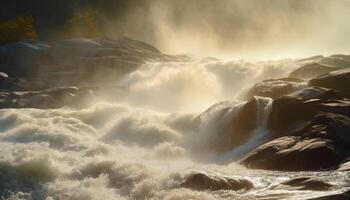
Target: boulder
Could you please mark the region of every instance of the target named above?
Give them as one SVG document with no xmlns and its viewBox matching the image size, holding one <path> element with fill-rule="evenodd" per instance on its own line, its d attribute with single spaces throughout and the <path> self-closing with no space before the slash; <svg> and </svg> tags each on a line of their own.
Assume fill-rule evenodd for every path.
<svg viewBox="0 0 350 200">
<path fill-rule="evenodd" d="M 282 79 L 272 79 L 266 80 L 260 83 L 255 84 L 247 93 L 245 96 L 246 99 L 250 99 L 254 97 L 254 96 L 271 97 L 269 98 L 275 99 L 282 96 L 296 91 L 302 89 L 306 87 L 306 83 L 299 79 L 291 78 L 284 78 Z"/>
<path fill-rule="evenodd" d="M 313 118 L 318 112 L 327 112 L 345 115 L 350 116 L 350 101 L 344 98 L 348 95 L 341 92 L 325 88 L 315 87 L 310 87 L 279 98 L 273 101 L 271 113 L 268 120 L 268 128 L 274 132 L 278 136 L 282 136 L 289 132 L 294 131 L 299 128 L 300 128 Z"/>
<path fill-rule="evenodd" d="M 290 78 L 307 79 L 311 79 L 327 73 L 341 69 L 343 69 L 343 67 L 336 67 L 322 64 L 315 62 L 317 63 L 309 63 L 293 71 L 289 76 Z"/>
<path fill-rule="evenodd" d="M 346 69 L 337 70 L 326 74 L 322 76 L 315 78 L 309 81 L 308 85 L 313 86 L 324 87 L 333 89 L 338 90 L 349 90 L 350 80 L 350 68 L 346 68 Z"/>
<path fill-rule="evenodd" d="M 253 188 L 253 184 L 249 181 L 245 179 L 239 178 L 233 178 L 214 176 L 209 175 L 202 173 L 195 173 L 190 175 L 185 178 L 185 179 L 180 185 L 180 187 L 188 188 L 201 191 L 204 190 L 216 191 L 221 190 L 235 190 L 233 191 L 242 190 L 248 190 Z"/>
<path fill-rule="evenodd" d="M 271 141 L 257 148 L 246 155 L 239 161 L 248 167 L 253 168 L 273 170 L 296 171 L 307 171 L 331 169 L 337 168 L 350 154 L 350 118 L 342 115 L 329 113 L 320 113 L 306 126 L 302 129 L 292 133 L 288 136 L 282 137 Z"/>
<path fill-rule="evenodd" d="M 350 191 L 346 191 L 346 190 L 344 191 L 340 191 L 335 194 L 334 193 L 320 197 L 308 199 L 309 200 L 349 200 L 350 198 Z"/>
</svg>

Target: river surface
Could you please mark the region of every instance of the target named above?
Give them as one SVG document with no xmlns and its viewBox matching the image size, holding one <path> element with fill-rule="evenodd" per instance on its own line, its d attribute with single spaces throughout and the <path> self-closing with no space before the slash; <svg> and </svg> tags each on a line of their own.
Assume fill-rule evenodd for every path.
<svg viewBox="0 0 350 200">
<path fill-rule="evenodd" d="M 268 140 L 269 132 L 265 126 L 271 104 L 271 99 L 258 97 L 259 107 L 258 127 L 253 131 L 249 140 L 244 144 L 224 153 L 215 153 L 208 145 L 213 138 L 220 137 L 220 128 L 232 118 L 242 105 L 244 92 L 255 83 L 266 79 L 286 77 L 291 71 L 299 66 L 298 62 L 291 60 L 264 62 L 224 61 L 209 58 L 190 62 L 147 63 L 134 72 L 126 75 L 116 83 L 125 90 L 115 101 L 93 100 L 88 107 L 79 109 L 66 107 L 46 110 L 34 109 L 0 109 L 0 178 L 1 196 L 5 199 L 73 200 L 124 199 L 136 200 L 155 199 L 181 200 L 186 199 L 200 200 L 213 199 L 291 199 L 308 199 L 329 194 L 336 194 L 348 189 L 350 178 L 349 173 L 336 171 L 324 172 L 299 172 L 291 173 L 248 169 L 235 163 L 239 157 Z M 197 191 L 179 187 L 185 176 L 197 172 L 218 176 L 246 178 L 254 184 L 254 188 L 248 191 Z M 335 186 L 328 192 L 300 190 L 296 188 L 276 187 L 281 183 L 292 178 L 307 176 L 318 178 Z"/>
</svg>

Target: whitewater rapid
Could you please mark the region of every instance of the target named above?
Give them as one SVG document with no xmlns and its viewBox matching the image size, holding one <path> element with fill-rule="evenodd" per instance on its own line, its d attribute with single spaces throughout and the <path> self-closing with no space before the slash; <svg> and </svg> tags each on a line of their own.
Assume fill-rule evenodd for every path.
<svg viewBox="0 0 350 200">
<path fill-rule="evenodd" d="M 227 62 L 209 59 L 188 63 L 149 63 L 142 66 L 136 71 L 124 76 L 117 84 L 125 89 L 124 96 L 113 102 L 91 102 L 91 106 L 81 109 L 65 107 L 58 109 L 41 110 L 37 109 L 0 109 L 0 187 L 4 189 L 1 194 L 4 199 L 73 200 L 126 199 L 130 200 L 161 199 L 174 200 L 191 199 L 195 200 L 218 199 L 300 199 L 322 195 L 322 192 L 293 191 L 281 191 L 268 189 L 295 175 L 288 173 L 257 171 L 249 170 L 232 162 L 245 153 L 266 140 L 269 135 L 265 125 L 271 104 L 271 99 L 257 97 L 258 105 L 258 114 L 257 125 L 246 144 L 225 153 L 215 153 L 210 147 L 211 139 L 225 136 L 219 129 L 234 118 L 244 102 L 238 97 L 246 88 L 261 80 L 285 76 L 298 65 L 292 61 L 279 61 L 260 63 L 249 63 L 242 61 Z M 196 191 L 179 187 L 185 176 L 194 172 L 199 172 L 229 177 L 242 177 L 253 182 L 254 189 L 246 193 L 230 191 Z M 317 176 L 340 187 L 348 181 L 343 172 L 311 173 L 297 174 Z"/>
</svg>

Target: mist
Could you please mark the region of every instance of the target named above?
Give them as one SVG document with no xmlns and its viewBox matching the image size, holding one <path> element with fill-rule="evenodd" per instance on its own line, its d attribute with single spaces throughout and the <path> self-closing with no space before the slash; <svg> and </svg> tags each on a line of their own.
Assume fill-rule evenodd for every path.
<svg viewBox="0 0 350 200">
<path fill-rule="evenodd" d="M 218 1 L 204 0 L 180 0 L 176 1 L 166 0 L 155 0 L 151 1 L 143 1 L 139 4 L 134 3 L 124 15 L 117 18 L 108 18 L 107 35 L 114 37 L 122 35 L 130 36 L 151 43 L 167 53 L 188 53 L 200 56 L 215 56 L 223 58 L 236 58 L 275 59 L 289 57 L 302 57 L 320 54 L 344 53 L 349 51 L 349 42 L 346 37 L 350 32 L 350 25 L 347 21 L 350 17 L 350 2 L 342 0 L 329 1 L 325 0 L 307 0 L 303 1 L 293 0 L 280 1 L 276 0 L 227 0 Z"/>
</svg>

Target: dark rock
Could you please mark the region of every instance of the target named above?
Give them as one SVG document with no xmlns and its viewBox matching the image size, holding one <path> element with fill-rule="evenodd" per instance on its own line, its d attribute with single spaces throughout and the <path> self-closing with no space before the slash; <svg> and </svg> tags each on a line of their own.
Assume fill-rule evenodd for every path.
<svg viewBox="0 0 350 200">
<path fill-rule="evenodd" d="M 309 63 L 297 69 L 290 74 L 289 77 L 293 78 L 304 79 L 309 79 L 314 78 L 327 73 L 341 69 L 343 69 L 343 67 L 338 67 L 330 66 L 318 63 Z"/>
<path fill-rule="evenodd" d="M 337 152 L 335 145 L 330 141 L 319 139 L 306 139 L 304 140 L 298 137 L 287 136 L 274 140 L 259 147 L 252 152 L 246 155 L 240 162 L 250 168 L 259 169 L 291 171 L 308 171 L 328 169 L 338 165 L 341 162 L 342 158 Z"/>
<path fill-rule="evenodd" d="M 269 97 L 274 99 L 282 96 L 296 91 L 302 89 L 306 87 L 306 85 L 303 81 L 299 79 L 289 78 L 285 78 L 283 79 L 274 79 L 266 80 L 260 83 L 255 84 L 247 93 L 245 99 L 250 99 L 256 96 Z"/>
<path fill-rule="evenodd" d="M 349 90 L 350 80 L 350 68 L 345 68 L 347 69 L 343 69 L 331 72 L 324 75 L 316 78 L 309 81 L 309 85 L 312 86 L 316 86 L 329 88 L 337 90 Z"/>
<path fill-rule="evenodd" d="M 349 200 L 350 198 L 350 191 L 342 191 L 344 192 L 339 192 L 336 194 L 332 194 L 321 197 L 320 197 L 309 199 L 307 200 Z"/>
<path fill-rule="evenodd" d="M 190 189 L 199 190 L 208 190 L 212 191 L 223 190 L 235 190 L 233 191 L 242 190 L 248 190 L 253 188 L 253 184 L 249 181 L 245 179 L 241 179 L 224 177 L 212 176 L 202 173 L 196 173 L 188 176 L 185 181 L 180 184 L 181 187 L 190 188 Z"/>
<path fill-rule="evenodd" d="M 24 41 L 12 44 L 4 45 L 0 47 L 0 62 L 1 70 L 12 77 L 21 78 L 30 81 L 30 85 L 34 85 L 32 80 L 40 80 L 40 85 L 48 87 L 52 87 L 72 85 L 81 85 L 87 82 L 91 85 L 105 83 L 111 84 L 117 82 L 121 76 L 134 70 L 143 63 L 150 61 L 179 61 L 190 60 L 185 56 L 171 56 L 162 53 L 154 47 L 143 42 L 127 38 L 113 39 L 103 38 L 105 39 L 91 39 L 77 38 L 75 39 L 69 39 L 50 42 L 28 41 Z M 45 88 L 30 88 L 33 90 L 40 90 Z"/>
<path fill-rule="evenodd" d="M 275 188 L 279 189 L 287 187 L 293 187 L 298 189 L 299 190 L 309 190 L 322 191 L 329 190 L 332 186 L 332 185 L 321 180 L 316 179 L 309 177 L 297 177 L 299 178 L 294 178 L 286 181 L 282 183 L 278 186 Z"/>
<path fill-rule="evenodd" d="M 272 130 L 277 136 L 284 135 L 288 132 L 294 131 L 295 129 L 299 128 L 306 123 L 312 119 L 317 113 L 322 112 L 327 112 L 345 115 L 350 116 L 350 103 L 347 99 L 339 100 L 348 95 L 337 91 L 329 89 L 316 87 L 310 87 L 285 96 L 281 97 L 273 101 L 271 113 L 268 120 L 268 128 Z"/>
<path fill-rule="evenodd" d="M 251 168 L 267 169 L 272 170 L 303 171 L 330 169 L 337 168 L 339 164 L 349 156 L 350 152 L 350 118 L 339 114 L 321 113 L 314 118 L 314 120 L 302 129 L 292 133 L 288 136 L 276 139 L 261 146 L 244 156 L 239 162 Z"/>
</svg>

